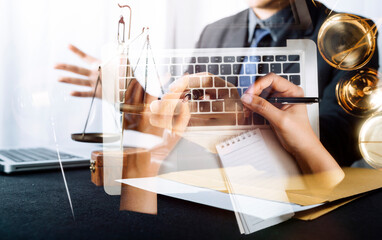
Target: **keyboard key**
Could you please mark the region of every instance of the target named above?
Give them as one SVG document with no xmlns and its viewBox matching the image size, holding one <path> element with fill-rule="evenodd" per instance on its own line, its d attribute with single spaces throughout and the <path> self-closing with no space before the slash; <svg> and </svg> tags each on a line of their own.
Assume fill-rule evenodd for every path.
<svg viewBox="0 0 382 240">
<path fill-rule="evenodd" d="M 301 85 L 301 80 L 300 75 L 290 75 L 290 79 L 289 77 L 290 82 L 294 83 L 296 85 Z"/>
<path fill-rule="evenodd" d="M 211 57 L 211 63 L 221 63 L 222 61 L 222 57 L 218 56 L 213 56 L 215 57 Z"/>
<path fill-rule="evenodd" d="M 236 110 L 236 102 L 238 101 L 234 100 L 226 100 L 224 101 L 225 103 L 225 111 L 228 112 L 235 112 Z"/>
<path fill-rule="evenodd" d="M 220 65 L 220 71 L 222 75 L 231 75 L 232 73 L 232 68 L 230 64 L 224 64 Z"/>
<path fill-rule="evenodd" d="M 213 65 L 208 65 L 208 72 L 214 75 L 219 75 L 219 65 L 215 64 Z"/>
<path fill-rule="evenodd" d="M 204 98 L 204 90 L 202 89 L 193 89 L 192 92 L 192 100 L 199 100 Z"/>
<path fill-rule="evenodd" d="M 256 113 L 253 113 L 252 120 L 253 118 L 253 124 L 256 125 L 264 125 L 265 123 L 265 119 L 260 115 Z"/>
<path fill-rule="evenodd" d="M 241 100 L 237 101 L 236 100 L 236 105 L 237 111 L 243 111 L 243 105 L 241 101 Z"/>
<path fill-rule="evenodd" d="M 196 57 L 185 57 L 184 59 L 184 63 L 196 63 Z"/>
<path fill-rule="evenodd" d="M 217 98 L 220 99 L 228 99 L 229 97 L 229 89 L 218 89 L 217 92 L 218 90 Z"/>
<path fill-rule="evenodd" d="M 279 76 L 288 80 L 288 76 L 286 75 L 281 75 Z"/>
<path fill-rule="evenodd" d="M 206 72 L 206 65 L 195 65 L 195 73 L 197 73 Z"/>
<path fill-rule="evenodd" d="M 185 73 L 194 74 L 195 70 L 194 72 L 194 66 L 192 65 L 184 65 L 183 68 L 183 72 Z"/>
<path fill-rule="evenodd" d="M 261 57 L 263 58 L 263 62 L 273 62 L 274 60 L 274 56 L 266 56 L 268 55 Z"/>
<path fill-rule="evenodd" d="M 223 101 L 216 101 L 212 102 L 212 111 L 215 112 L 223 112 Z"/>
<path fill-rule="evenodd" d="M 228 57 L 224 57 L 224 62 L 227 62 L 225 63 L 230 62 L 235 62 L 235 57 L 233 56 L 226 56 Z"/>
<path fill-rule="evenodd" d="M 230 90 L 230 98 L 233 99 L 240 99 L 240 95 L 237 89 L 235 88 L 231 89 Z"/>
<path fill-rule="evenodd" d="M 250 56 L 250 62 L 261 62 L 261 57 L 259 56 Z"/>
<path fill-rule="evenodd" d="M 236 75 L 240 74 L 241 72 L 241 71 L 243 64 L 233 64 L 233 74 Z"/>
<path fill-rule="evenodd" d="M 277 55 L 276 57 L 276 61 L 281 61 L 282 62 L 287 61 L 287 56 L 285 55 Z"/>
<path fill-rule="evenodd" d="M 243 94 L 242 88 L 237 88 L 237 90 L 240 96 L 240 98 Z"/>
<path fill-rule="evenodd" d="M 227 78 L 227 82 L 231 84 L 236 87 L 238 86 L 238 77 L 236 76 L 228 76 Z M 228 86 L 230 85 L 228 84 L 227 84 Z"/>
<path fill-rule="evenodd" d="M 188 103 L 190 111 L 191 112 L 197 112 L 198 110 L 198 102 L 194 101 L 189 101 Z"/>
<path fill-rule="evenodd" d="M 273 63 L 275 64 L 271 64 L 271 68 L 270 72 L 277 73 L 275 74 L 281 73 L 281 64 L 279 63 Z"/>
<path fill-rule="evenodd" d="M 248 74 L 256 74 L 256 64 L 246 64 L 245 67 L 245 73 Z"/>
<path fill-rule="evenodd" d="M 229 126 L 236 125 L 236 114 L 234 113 L 216 113 L 214 114 L 192 114 L 191 118 L 197 120 L 195 121 L 190 121 L 189 126 Z"/>
<path fill-rule="evenodd" d="M 249 117 L 245 117 L 245 114 L 243 113 L 238 113 L 237 117 L 238 121 L 238 125 L 252 125 L 252 116 L 250 115 Z"/>
<path fill-rule="evenodd" d="M 269 64 L 258 64 L 258 73 L 261 74 L 268 74 L 269 72 Z"/>
<path fill-rule="evenodd" d="M 205 89 L 205 97 L 203 97 L 207 100 L 213 100 L 217 98 L 216 89 Z"/>
<path fill-rule="evenodd" d="M 300 56 L 298 55 L 289 55 L 288 58 L 289 61 L 300 61 Z"/>
<path fill-rule="evenodd" d="M 211 77 L 203 77 L 202 80 L 202 87 L 205 88 L 213 87 L 213 81 Z"/>
<path fill-rule="evenodd" d="M 172 57 L 171 59 L 171 63 L 174 64 L 182 64 L 183 62 L 183 58 L 181 57 Z"/>
<path fill-rule="evenodd" d="M 209 57 L 198 57 L 198 63 L 209 63 Z"/>
<path fill-rule="evenodd" d="M 250 77 L 248 76 L 240 76 L 239 79 L 240 83 L 240 87 L 246 87 L 250 86 Z"/>
<path fill-rule="evenodd" d="M 298 63 L 284 63 L 283 66 L 283 73 L 300 73 L 300 64 Z"/>
<path fill-rule="evenodd" d="M 202 112 L 210 112 L 211 108 L 210 110 L 210 102 L 208 101 L 202 101 L 200 102 L 199 103 L 199 111 Z"/>
<path fill-rule="evenodd" d="M 171 65 L 170 68 L 170 74 L 173 76 L 181 76 L 183 74 L 182 71 L 182 66 L 180 65 Z"/>
<path fill-rule="evenodd" d="M 225 80 L 222 79 L 218 77 L 214 77 L 214 86 L 217 87 L 226 87 L 226 83 Z"/>
<path fill-rule="evenodd" d="M 200 78 L 198 77 L 189 77 L 189 82 L 188 84 L 189 88 L 200 88 Z"/>
<path fill-rule="evenodd" d="M 237 62 L 246 62 L 249 60 L 244 56 L 238 56 L 237 58 Z"/>
</svg>

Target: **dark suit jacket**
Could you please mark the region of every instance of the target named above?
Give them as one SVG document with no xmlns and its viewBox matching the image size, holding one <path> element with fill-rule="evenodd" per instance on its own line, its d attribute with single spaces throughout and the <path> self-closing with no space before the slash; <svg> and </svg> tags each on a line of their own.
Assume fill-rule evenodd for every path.
<svg viewBox="0 0 382 240">
<path fill-rule="evenodd" d="M 323 144 L 332 155 L 342 166 L 346 166 L 361 158 L 358 146 L 358 136 L 363 120 L 348 114 L 338 105 L 335 94 L 335 88 L 337 83 L 347 72 L 335 69 L 325 62 L 319 52 L 317 52 L 318 60 L 318 74 L 319 96 L 321 100 L 320 107 L 320 137 Z M 198 48 L 224 48 L 249 47 L 248 38 L 248 14 L 249 8 L 235 15 L 220 20 L 205 27 L 196 46 Z M 320 27 L 327 17 L 328 10 L 324 5 L 318 4 L 318 7 L 314 6 L 311 1 L 308 0 L 307 3 L 312 22 L 311 27 L 306 30 L 296 30 L 279 28 L 278 34 L 279 38 L 278 42 L 270 41 L 268 46 L 286 46 L 286 39 L 310 39 L 317 43 L 317 38 Z M 376 49 L 375 54 L 367 66 L 376 69 L 379 67 L 378 58 L 378 49 Z"/>
</svg>

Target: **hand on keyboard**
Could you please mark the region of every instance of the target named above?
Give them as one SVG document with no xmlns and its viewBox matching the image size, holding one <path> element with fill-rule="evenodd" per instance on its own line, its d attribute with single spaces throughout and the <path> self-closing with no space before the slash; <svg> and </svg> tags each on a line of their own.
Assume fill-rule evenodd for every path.
<svg viewBox="0 0 382 240">
<path fill-rule="evenodd" d="M 185 75 L 174 82 L 170 87 L 171 92 L 165 95 L 160 101 L 156 101 L 151 104 L 151 112 L 154 113 L 150 121 L 155 126 L 165 128 L 177 132 L 184 131 L 185 127 L 190 126 L 217 126 L 236 125 L 236 113 L 237 106 L 242 107 L 239 94 L 232 84 L 226 82 L 225 80 L 208 73 L 199 73 L 191 75 Z M 226 86 L 226 88 L 218 89 L 212 87 L 220 84 Z"/>
<path fill-rule="evenodd" d="M 247 108 L 265 117 L 270 123 L 273 129 L 284 148 L 295 157 L 302 170 L 306 173 L 313 173 L 333 171 L 338 171 L 334 177 L 334 181 L 342 179 L 343 173 L 337 163 L 323 146 L 311 128 L 308 117 L 306 105 L 300 104 L 276 106 L 267 101 L 262 97 L 303 97 L 304 93 L 301 87 L 297 86 L 283 78 L 274 74 L 270 74 L 258 79 L 245 93 L 242 97 L 242 101 Z"/>
<path fill-rule="evenodd" d="M 176 81 L 170 88 L 171 92 L 164 95 L 161 100 L 153 101 L 150 105 L 150 109 L 151 113 L 150 120 L 151 125 L 160 128 L 167 129 L 180 135 L 183 133 L 188 124 L 190 117 L 190 111 L 189 106 L 185 97 L 185 91 L 188 85 L 188 76 L 184 76 Z"/>
</svg>

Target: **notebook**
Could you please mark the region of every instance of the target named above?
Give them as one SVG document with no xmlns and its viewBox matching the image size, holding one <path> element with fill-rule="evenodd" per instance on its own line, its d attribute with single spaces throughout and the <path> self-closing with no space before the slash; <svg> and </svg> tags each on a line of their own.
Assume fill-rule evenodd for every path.
<svg viewBox="0 0 382 240">
<path fill-rule="evenodd" d="M 225 181 L 234 207 L 237 220 L 241 233 L 248 234 L 279 223 L 285 221 L 294 215 L 291 213 L 286 214 L 281 210 L 279 216 L 266 219 L 261 219 L 257 216 L 252 216 L 244 213 L 244 208 L 251 208 L 238 197 L 243 193 L 243 189 L 258 189 L 260 197 L 267 199 L 283 199 L 287 203 L 288 197 L 285 191 L 287 187 L 289 177 L 298 174 L 297 166 L 292 158 L 287 159 L 281 164 L 278 158 L 273 156 L 264 139 L 260 129 L 255 129 L 241 134 L 216 145 L 216 148 L 219 155 L 224 172 Z"/>
</svg>

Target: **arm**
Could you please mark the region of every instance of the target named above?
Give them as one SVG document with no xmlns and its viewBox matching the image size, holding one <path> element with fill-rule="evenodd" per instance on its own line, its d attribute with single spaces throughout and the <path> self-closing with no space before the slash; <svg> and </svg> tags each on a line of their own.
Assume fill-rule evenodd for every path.
<svg viewBox="0 0 382 240">
<path fill-rule="evenodd" d="M 309 122 L 306 105 L 300 104 L 274 106 L 262 97 L 304 97 L 304 92 L 301 88 L 274 74 L 269 74 L 257 80 L 247 91 L 242 97 L 243 104 L 249 109 L 265 117 L 270 123 L 275 133 L 282 145 L 296 160 L 302 171 L 307 174 L 328 173 L 336 173 L 331 176 L 331 182 L 335 184 L 341 181 L 344 175 L 339 165 L 324 147 L 314 133 Z"/>
<path fill-rule="evenodd" d="M 98 76 L 99 75 L 98 68 L 101 62 L 97 59 L 89 55 L 73 45 L 69 45 L 69 50 L 82 59 L 86 63 L 90 65 L 97 65 L 93 68 L 85 68 L 74 65 L 61 63 L 55 65 L 55 69 L 80 75 L 77 77 L 70 77 L 66 76 L 59 78 L 59 82 L 75 85 L 89 87 L 90 91 L 73 91 L 70 95 L 77 97 L 92 97 L 94 92 Z M 125 120 L 125 124 L 124 129 L 134 130 L 151 134 L 158 135 L 162 134 L 160 130 L 152 127 L 149 123 L 148 118 L 140 114 L 129 114 L 124 114 Z M 125 103 L 131 105 L 138 105 L 143 103 L 144 95 L 144 88 L 133 78 L 126 91 L 126 99 Z M 98 85 L 97 91 L 95 96 L 98 98 L 102 98 L 102 85 Z M 156 98 L 146 93 L 146 103 L 150 103 L 156 99 Z M 126 73 L 119 73 L 124 76 Z M 122 87 L 124 83 L 121 82 Z"/>
</svg>

